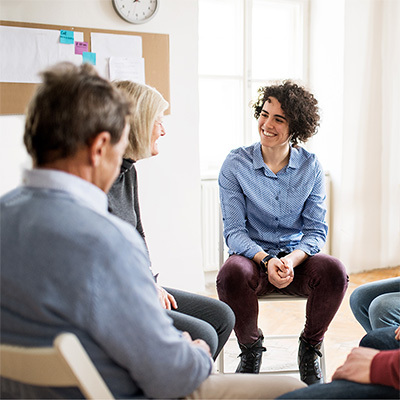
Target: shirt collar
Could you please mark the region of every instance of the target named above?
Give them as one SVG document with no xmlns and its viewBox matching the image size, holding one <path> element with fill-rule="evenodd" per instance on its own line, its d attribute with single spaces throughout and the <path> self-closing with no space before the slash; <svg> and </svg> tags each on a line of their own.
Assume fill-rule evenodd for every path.
<svg viewBox="0 0 400 400">
<path fill-rule="evenodd" d="M 23 171 L 23 185 L 30 187 L 53 190 L 58 190 L 66 192 L 84 204 L 88 207 L 93 209 L 98 212 L 107 212 L 107 203 L 108 205 L 107 195 L 99 188 L 93 184 L 75 175 L 63 171 L 47 169 L 36 169 Z"/>
<path fill-rule="evenodd" d="M 254 146 L 253 166 L 255 170 L 256 169 L 265 168 L 266 166 L 263 159 L 261 149 L 261 143 L 257 142 Z M 300 148 L 297 148 L 293 147 L 290 143 L 290 156 L 289 160 L 288 167 L 291 168 L 297 169 L 300 165 L 301 158 L 300 155 Z"/>
</svg>

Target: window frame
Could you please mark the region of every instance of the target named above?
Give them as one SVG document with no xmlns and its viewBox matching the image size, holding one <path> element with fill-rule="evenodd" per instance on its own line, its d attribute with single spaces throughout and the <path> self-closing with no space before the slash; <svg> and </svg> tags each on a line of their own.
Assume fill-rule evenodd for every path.
<svg viewBox="0 0 400 400">
<path fill-rule="evenodd" d="M 253 0 L 242 0 L 243 14 L 243 19 L 242 24 L 243 30 L 242 75 L 206 74 L 198 73 L 199 87 L 202 79 L 218 80 L 229 79 L 241 81 L 242 91 L 242 105 L 243 109 L 242 130 L 243 132 L 241 145 L 249 145 L 254 142 L 254 119 L 252 113 L 252 109 L 249 105 L 256 94 L 252 90 L 254 82 L 259 87 L 268 83 L 268 79 L 263 81 L 252 76 L 252 47 L 253 42 L 252 35 L 252 18 Z M 302 69 L 303 73 L 300 81 L 308 86 L 309 78 L 309 24 L 310 0 L 260 0 L 269 3 L 283 4 L 283 2 L 301 5 L 302 41 L 303 46 L 302 53 Z M 215 170 L 201 168 L 201 178 L 204 179 L 216 178 L 219 172 Z M 200 152 L 200 161 L 202 156 Z"/>
</svg>

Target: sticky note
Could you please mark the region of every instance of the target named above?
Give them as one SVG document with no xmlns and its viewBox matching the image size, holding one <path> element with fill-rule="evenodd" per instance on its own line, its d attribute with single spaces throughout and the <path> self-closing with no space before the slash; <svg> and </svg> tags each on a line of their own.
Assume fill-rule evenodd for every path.
<svg viewBox="0 0 400 400">
<path fill-rule="evenodd" d="M 60 30 L 60 43 L 69 44 L 74 44 L 74 32 L 72 31 L 64 30 Z"/>
<path fill-rule="evenodd" d="M 82 52 L 83 62 L 84 63 L 89 63 L 93 65 L 96 65 L 96 53 L 88 52 L 84 52 L 86 51 Z"/>
<path fill-rule="evenodd" d="M 82 42 L 76 41 L 75 44 L 75 54 L 81 54 L 88 51 L 88 43 L 86 42 Z"/>
</svg>

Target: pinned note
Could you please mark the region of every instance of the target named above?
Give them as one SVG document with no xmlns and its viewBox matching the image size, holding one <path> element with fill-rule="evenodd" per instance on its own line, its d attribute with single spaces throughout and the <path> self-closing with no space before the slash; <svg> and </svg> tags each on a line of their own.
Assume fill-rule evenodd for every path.
<svg viewBox="0 0 400 400">
<path fill-rule="evenodd" d="M 86 51 L 82 52 L 83 62 L 84 63 L 89 63 L 93 65 L 96 65 L 96 53 L 88 52 L 84 52 Z"/>
<path fill-rule="evenodd" d="M 60 43 L 69 44 L 74 44 L 74 31 L 62 30 L 60 30 Z"/>
<path fill-rule="evenodd" d="M 82 42 L 76 41 L 75 44 L 75 54 L 80 54 L 81 56 L 83 52 L 88 52 L 88 43 L 86 42 Z"/>
</svg>

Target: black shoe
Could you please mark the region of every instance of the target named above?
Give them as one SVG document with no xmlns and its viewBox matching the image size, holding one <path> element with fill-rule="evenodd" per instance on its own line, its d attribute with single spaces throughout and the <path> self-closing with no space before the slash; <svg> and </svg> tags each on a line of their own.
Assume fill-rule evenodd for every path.
<svg viewBox="0 0 400 400">
<path fill-rule="evenodd" d="M 317 357 L 322 357 L 322 353 L 320 352 L 322 341 L 316 345 L 312 345 L 305 340 L 301 335 L 299 341 L 298 362 L 301 380 L 308 385 L 323 383 L 323 378 L 319 363 L 319 358 Z"/>
<path fill-rule="evenodd" d="M 266 347 L 263 347 L 263 342 L 264 338 L 260 329 L 260 335 L 257 341 L 251 344 L 247 344 L 247 345 L 239 343 L 239 346 L 241 350 L 241 354 L 239 356 L 241 359 L 239 364 L 236 370 L 236 373 L 249 373 L 258 374 L 260 370 L 262 359 L 262 353 L 266 351 Z"/>
</svg>

